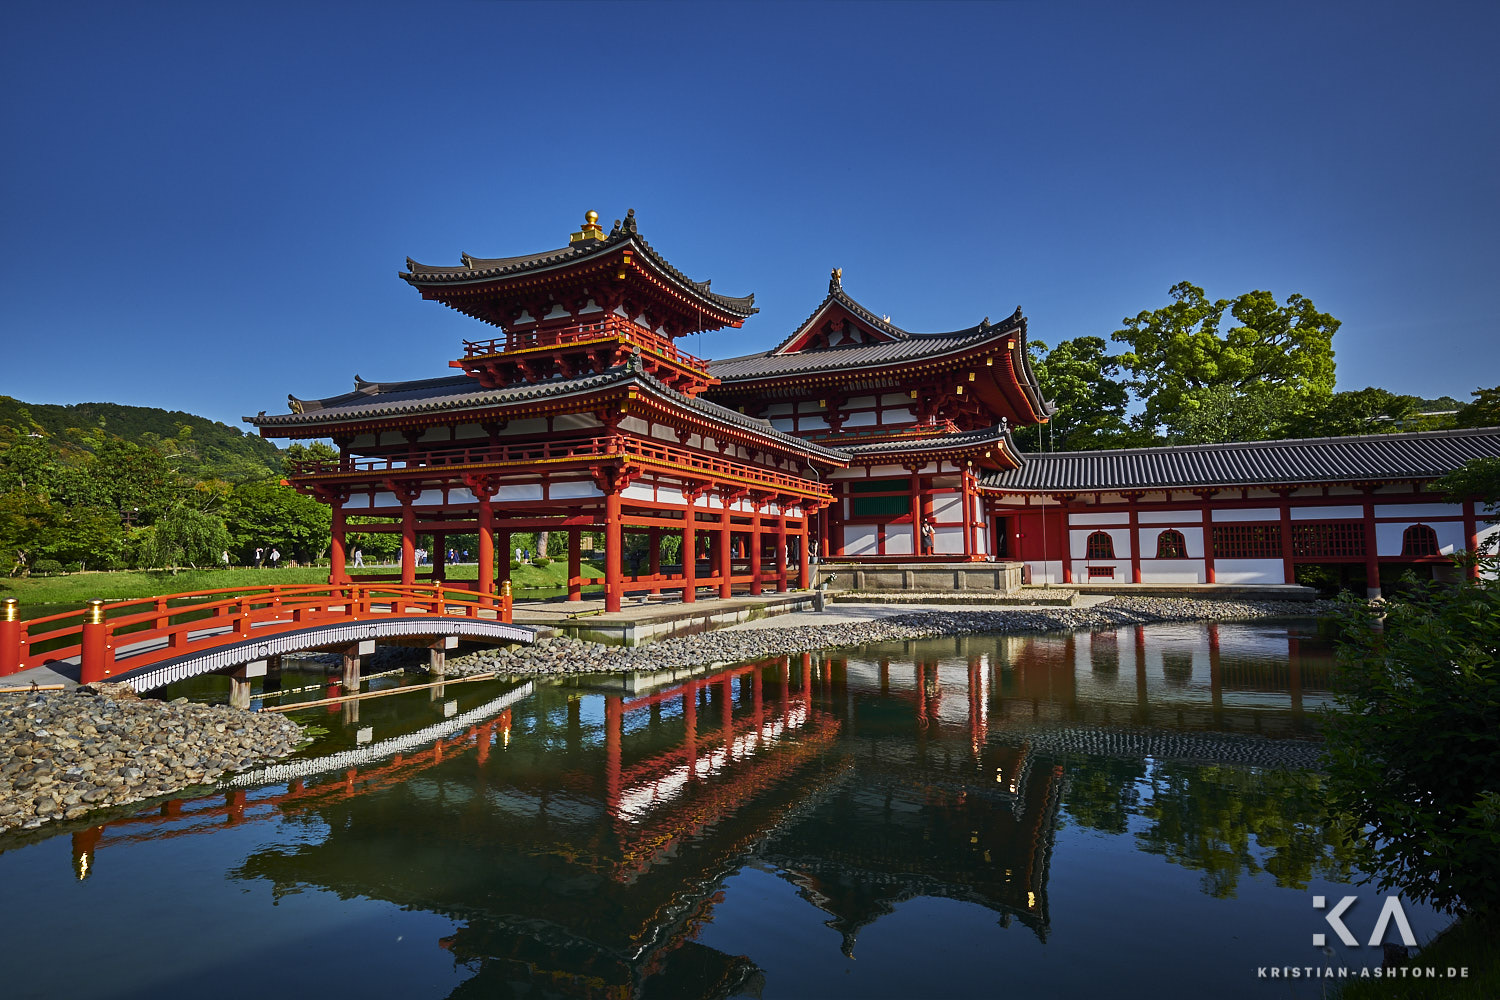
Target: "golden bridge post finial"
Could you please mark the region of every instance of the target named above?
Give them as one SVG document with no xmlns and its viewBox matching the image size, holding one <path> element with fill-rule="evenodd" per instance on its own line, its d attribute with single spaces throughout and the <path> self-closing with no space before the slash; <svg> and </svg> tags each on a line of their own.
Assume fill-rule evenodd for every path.
<svg viewBox="0 0 1500 1000">
<path fill-rule="evenodd" d="M 598 213 L 592 209 L 585 213 L 585 221 L 580 232 L 573 234 L 570 238 L 570 246 L 591 241 L 602 241 L 606 239 L 602 227 L 598 225 Z"/>
</svg>

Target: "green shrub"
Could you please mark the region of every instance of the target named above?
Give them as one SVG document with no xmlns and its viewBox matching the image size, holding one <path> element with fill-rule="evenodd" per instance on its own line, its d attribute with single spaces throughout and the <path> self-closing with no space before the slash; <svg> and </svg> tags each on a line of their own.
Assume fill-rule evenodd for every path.
<svg viewBox="0 0 1500 1000">
<path fill-rule="evenodd" d="M 1357 844 L 1359 863 L 1385 888 L 1449 912 L 1500 913 L 1500 643 L 1500 585 L 1488 580 L 1466 580 L 1458 585 L 1406 579 L 1406 593 L 1381 607 L 1345 597 L 1340 655 L 1339 712 L 1330 714 L 1325 751 L 1330 779 L 1330 808 Z"/>
<path fill-rule="evenodd" d="M 55 575 L 63 572 L 63 566 L 61 562 L 55 559 L 47 558 L 43 558 L 35 561 L 32 567 L 32 572 L 41 575 Z"/>
<path fill-rule="evenodd" d="M 511 570 L 518 570 L 522 565 L 520 561 L 513 558 L 510 562 L 510 566 Z"/>
<path fill-rule="evenodd" d="M 552 563 L 552 559 L 546 556 L 538 556 L 533 559 L 533 565 L 539 568 L 544 568 Z"/>
</svg>

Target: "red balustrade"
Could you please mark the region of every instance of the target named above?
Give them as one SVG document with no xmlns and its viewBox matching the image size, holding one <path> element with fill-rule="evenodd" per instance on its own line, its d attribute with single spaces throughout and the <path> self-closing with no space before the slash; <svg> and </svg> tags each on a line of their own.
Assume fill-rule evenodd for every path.
<svg viewBox="0 0 1500 1000">
<path fill-rule="evenodd" d="M 636 344 L 658 353 L 683 366 L 706 369 L 710 362 L 678 349 L 670 339 L 621 317 L 611 316 L 591 323 L 573 324 L 554 330 L 537 330 L 511 333 L 504 337 L 478 341 L 464 341 L 465 359 L 492 356 L 508 352 L 538 348 L 567 346 L 590 341 L 613 338 Z"/>
<path fill-rule="evenodd" d="M 298 585 L 206 590 L 116 602 L 93 602 L 84 609 L 22 621 L 8 621 L 0 632 L 0 677 L 51 662 L 79 657 L 82 683 L 106 680 L 121 673 L 197 651 L 320 624 L 414 614 L 511 622 L 512 600 L 509 594 L 489 595 L 443 585 Z"/>
</svg>

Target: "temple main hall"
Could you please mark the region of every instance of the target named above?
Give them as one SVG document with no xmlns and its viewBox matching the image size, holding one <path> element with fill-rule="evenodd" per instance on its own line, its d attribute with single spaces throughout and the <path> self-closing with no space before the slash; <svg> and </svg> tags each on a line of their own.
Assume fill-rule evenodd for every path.
<svg viewBox="0 0 1500 1000">
<path fill-rule="evenodd" d="M 500 258 L 461 256 L 454 266 L 408 262 L 400 277 L 419 293 L 490 328 L 463 342 L 448 376 L 402 381 L 355 381 L 352 391 L 320 398 L 289 397 L 289 413 L 245 418 L 267 438 L 333 440 L 339 459 L 302 463 L 288 481 L 332 508 L 331 581 L 348 582 L 345 539 L 353 516 L 360 532 L 400 533 L 402 583 L 417 582 L 419 541 L 433 553 L 431 579 L 442 580 L 447 536 L 478 536 L 480 592 L 493 594 L 508 573 L 513 532 L 563 532 L 568 538 L 568 599 L 581 600 L 584 535 L 603 534 L 605 610 L 618 612 L 625 596 L 678 592 L 682 601 L 812 587 L 814 564 L 903 572 L 1003 589 L 1020 582 L 1063 584 L 1282 585 L 1297 582 L 1299 565 L 1333 566 L 1378 594 L 1381 578 L 1410 567 L 1440 573 L 1491 530 L 1471 501 L 1454 505 L 1426 487 L 1475 456 L 1500 456 L 1500 429 L 1025 456 L 1010 430 L 1046 422 L 1053 411 L 1029 364 L 1023 311 L 944 333 L 911 333 L 849 296 L 835 268 L 822 302 L 771 350 L 715 361 L 694 357 L 677 345 L 688 334 L 742 327 L 756 312 L 753 295 L 725 295 L 679 270 L 641 236 L 633 209 L 606 231 L 593 211 L 560 249 Z M 622 555 L 632 536 L 648 554 L 629 576 Z"/>
</svg>

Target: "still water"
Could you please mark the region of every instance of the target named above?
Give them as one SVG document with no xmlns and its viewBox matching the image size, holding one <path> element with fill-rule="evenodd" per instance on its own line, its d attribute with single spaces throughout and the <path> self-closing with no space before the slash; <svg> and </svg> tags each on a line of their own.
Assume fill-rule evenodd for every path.
<svg viewBox="0 0 1500 1000">
<path fill-rule="evenodd" d="M 168 802 L 94 826 L 0 838 L 0 886 L 10 920 L 0 940 L 6 997 L 102 997 L 332 995 L 356 997 L 1098 997 L 1157 997 L 1202 990 L 1221 997 L 1322 996 L 1325 983 L 1257 979 L 1259 966 L 1379 965 L 1379 949 L 1314 949 L 1311 935 L 1327 929 L 1311 897 L 1365 894 L 1347 922 L 1364 939 L 1379 909 L 1323 826 L 1316 740 L 1333 673 L 1329 645 L 1312 623 L 1158 627 L 1040 637 L 979 636 L 882 645 L 673 676 L 472 682 L 295 713 L 318 734 L 295 777 L 284 769 L 195 800 Z M 1411 904 L 1405 909 L 1421 942 L 1447 921 Z M 287 671 L 284 687 L 322 682 Z"/>
</svg>

